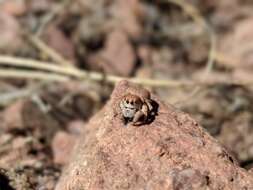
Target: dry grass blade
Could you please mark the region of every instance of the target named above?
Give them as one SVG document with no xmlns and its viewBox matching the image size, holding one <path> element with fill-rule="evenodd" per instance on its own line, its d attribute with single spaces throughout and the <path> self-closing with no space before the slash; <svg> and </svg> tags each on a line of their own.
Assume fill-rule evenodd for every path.
<svg viewBox="0 0 253 190">
<path fill-rule="evenodd" d="M 24 31 L 23 32 L 24 36 L 29 40 L 29 42 L 39 50 L 52 59 L 54 62 L 64 66 L 72 66 L 73 64 L 69 61 L 68 61 L 56 51 L 50 47 L 40 39 L 40 36 L 46 27 L 54 18 L 65 10 L 66 6 L 70 4 L 71 2 L 71 0 L 63 0 L 61 3 L 60 1 L 58 6 L 53 6 L 51 11 L 43 17 L 40 25 L 35 34 L 35 35 L 28 33 L 30 32 Z"/>
<path fill-rule="evenodd" d="M 33 85 L 27 86 L 26 87 L 19 89 L 21 88 L 14 89 L 4 93 L 0 93 L 0 106 L 6 106 L 18 99 L 24 98 L 26 97 L 30 97 L 35 94 L 38 94 L 40 89 L 47 84 L 49 83 L 47 82 L 40 82 L 42 83 L 37 83 Z"/>
<path fill-rule="evenodd" d="M 57 52 L 46 44 L 39 38 L 36 36 L 31 35 L 33 34 L 28 34 L 26 35 L 28 39 L 32 44 L 33 45 L 37 48 L 42 52 L 44 53 L 49 57 L 55 62 L 61 65 L 66 66 L 72 66 L 73 64 L 69 61 L 68 61 L 64 58 Z"/>
<path fill-rule="evenodd" d="M 48 77 L 52 75 L 52 73 L 57 73 L 55 81 L 61 81 L 62 79 L 57 80 L 58 76 L 71 77 L 81 80 L 85 79 L 89 79 L 95 81 L 101 81 L 105 80 L 107 82 L 114 84 L 119 81 L 124 79 L 140 84 L 148 86 L 157 87 L 176 87 L 189 86 L 191 82 L 181 82 L 174 80 L 158 80 L 139 78 L 125 78 L 117 76 L 111 75 L 104 75 L 98 72 L 90 72 L 71 67 L 64 67 L 47 62 L 43 62 L 35 60 L 23 58 L 19 58 L 7 56 L 0 56 L 0 65 L 6 65 L 15 67 L 19 67 L 39 70 L 44 71 L 53 72 L 51 73 L 39 72 L 41 76 L 36 76 L 36 74 L 31 74 L 36 71 L 21 71 L 27 74 L 24 78 L 32 78 L 32 76 L 37 77 L 33 79 L 47 79 L 44 77 L 48 76 Z M 11 76 L 15 77 L 15 73 L 12 72 Z M 5 74 L 1 76 L 7 77 L 9 75 Z M 19 78 L 23 76 L 19 74 Z M 16 69 L 12 71 L 17 71 Z"/>
<path fill-rule="evenodd" d="M 53 11 L 51 11 L 43 17 L 42 22 L 41 20 L 41 24 L 40 26 L 36 32 L 36 36 L 40 36 L 44 29 L 50 22 L 51 21 L 67 7 L 65 6 L 68 6 L 71 2 L 71 0 L 63 0 L 61 1 L 59 6 L 54 6 L 52 10 Z"/>
<path fill-rule="evenodd" d="M 75 76 L 81 75 L 81 74 L 78 69 L 77 69 L 70 67 L 65 67 L 56 65 L 50 62 L 39 61 L 31 59 L 23 58 L 19 58 L 8 56 L 0 55 L 0 64 L 3 65 L 7 65 L 17 67 L 22 67 L 27 68 L 36 69 L 53 72 L 63 74 Z"/>
<path fill-rule="evenodd" d="M 185 81 L 181 80 L 159 80 L 144 78 L 125 78 L 117 76 L 111 75 L 103 75 L 102 73 L 94 72 L 90 72 L 82 70 L 71 68 L 65 68 L 57 65 L 53 65 L 47 62 L 42 62 L 35 60 L 5 56 L 0 56 L 0 64 L 5 65 L 19 67 L 27 68 L 30 70 L 22 69 L 0 69 L 0 78 L 14 78 L 31 79 L 35 79 L 47 81 L 64 82 L 73 79 L 80 80 L 103 81 L 109 83 L 114 84 L 124 79 L 141 85 L 153 87 L 171 87 L 176 88 L 200 86 L 227 85 L 234 85 L 249 86 L 253 85 L 253 81 L 241 81 L 230 79 L 225 81 L 223 80 L 215 79 L 211 81 L 195 81 L 189 80 Z M 30 69 L 36 69 L 34 70 Z"/>
<path fill-rule="evenodd" d="M 4 78 L 21 79 L 19 78 L 26 79 L 35 79 L 47 81 L 53 81 L 64 82 L 70 80 L 70 78 L 66 76 L 58 75 L 59 74 L 48 73 L 37 71 L 24 70 L 10 69 L 0 69 L 0 78 Z"/>
</svg>

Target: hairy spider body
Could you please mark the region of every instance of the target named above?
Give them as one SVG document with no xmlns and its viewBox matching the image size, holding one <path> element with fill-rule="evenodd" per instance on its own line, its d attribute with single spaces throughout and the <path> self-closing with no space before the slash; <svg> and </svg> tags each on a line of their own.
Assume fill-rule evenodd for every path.
<svg viewBox="0 0 253 190">
<path fill-rule="evenodd" d="M 144 98 L 138 96 L 133 94 L 128 93 L 128 94 L 125 95 L 120 102 L 120 107 L 124 118 L 129 121 L 132 121 L 133 125 L 138 126 L 143 124 L 147 122 L 148 118 L 149 115 L 152 110 L 151 99 L 150 101 L 150 96 L 149 94 Z"/>
</svg>

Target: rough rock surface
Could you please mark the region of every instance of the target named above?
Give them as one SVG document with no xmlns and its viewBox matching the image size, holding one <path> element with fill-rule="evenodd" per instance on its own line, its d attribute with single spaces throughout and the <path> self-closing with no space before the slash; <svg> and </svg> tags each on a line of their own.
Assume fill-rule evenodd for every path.
<svg viewBox="0 0 253 190">
<path fill-rule="evenodd" d="M 157 115 L 151 123 L 143 125 L 139 127 L 135 127 L 130 124 L 124 125 L 121 113 L 118 105 L 121 97 L 128 92 L 141 96 L 144 90 L 136 86 L 125 81 L 121 81 L 116 87 L 107 105 L 95 116 L 91 120 L 83 132 L 74 152 L 73 157 L 69 165 L 64 172 L 55 190 L 96 190 L 100 189 L 111 190 L 121 189 L 142 190 L 189 190 L 194 189 L 207 190 L 229 189 L 240 190 L 253 189 L 253 176 L 245 170 L 239 167 L 231 155 L 213 138 L 199 126 L 197 122 L 188 115 L 161 101 L 156 97 L 152 95 L 152 99 L 159 105 Z"/>
</svg>

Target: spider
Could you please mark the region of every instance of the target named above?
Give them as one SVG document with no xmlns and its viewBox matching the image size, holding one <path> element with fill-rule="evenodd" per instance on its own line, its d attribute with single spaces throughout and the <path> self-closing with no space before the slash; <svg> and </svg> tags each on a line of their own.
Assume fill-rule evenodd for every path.
<svg viewBox="0 0 253 190">
<path fill-rule="evenodd" d="M 129 93 L 122 97 L 122 98 L 120 102 L 120 106 L 122 114 L 126 121 L 130 121 L 132 122 L 134 126 L 138 126 L 144 124 L 148 121 L 150 115 L 153 109 L 153 107 L 151 103 L 152 102 L 150 98 L 150 93 L 148 93 L 144 96 L 146 97 L 142 97 Z"/>
</svg>

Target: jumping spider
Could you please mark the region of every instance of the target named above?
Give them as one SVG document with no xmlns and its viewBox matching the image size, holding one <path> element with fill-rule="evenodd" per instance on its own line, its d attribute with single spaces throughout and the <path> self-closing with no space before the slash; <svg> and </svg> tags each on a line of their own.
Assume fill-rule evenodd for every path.
<svg viewBox="0 0 253 190">
<path fill-rule="evenodd" d="M 121 111 L 126 122 L 132 121 L 133 125 L 138 126 L 147 123 L 147 122 L 149 119 L 149 117 L 153 109 L 152 102 L 150 98 L 150 94 L 148 93 L 145 98 L 129 93 L 122 97 L 120 104 Z"/>
</svg>

